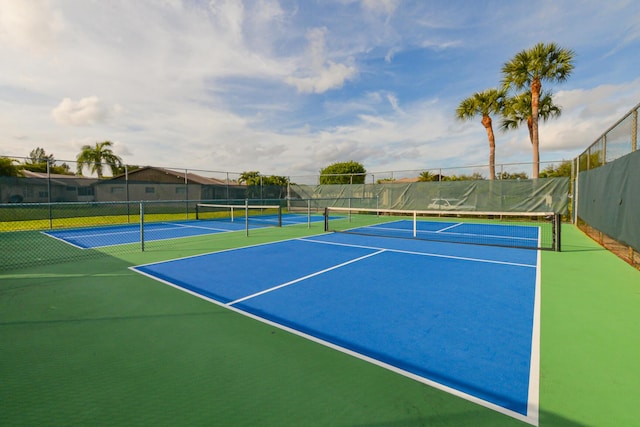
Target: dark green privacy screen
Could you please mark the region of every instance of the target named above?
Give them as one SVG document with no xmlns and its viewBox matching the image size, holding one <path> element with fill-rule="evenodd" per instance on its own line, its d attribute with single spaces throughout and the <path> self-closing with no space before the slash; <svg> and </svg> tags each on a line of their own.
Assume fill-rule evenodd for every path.
<svg viewBox="0 0 640 427">
<path fill-rule="evenodd" d="M 640 252 L 640 151 L 636 151 L 597 168 L 579 173 L 578 180 L 578 217 L 593 227 L 618 241 L 626 244 Z"/>
<path fill-rule="evenodd" d="M 374 184 L 334 185 L 291 185 L 291 197 L 305 199 L 361 198 L 369 200 L 373 198 L 377 200 L 377 206 L 365 206 L 389 209 L 458 210 L 494 212 L 553 212 L 565 215 L 568 211 L 569 178 L 541 178 L 536 180 L 496 180 L 454 181 Z"/>
</svg>

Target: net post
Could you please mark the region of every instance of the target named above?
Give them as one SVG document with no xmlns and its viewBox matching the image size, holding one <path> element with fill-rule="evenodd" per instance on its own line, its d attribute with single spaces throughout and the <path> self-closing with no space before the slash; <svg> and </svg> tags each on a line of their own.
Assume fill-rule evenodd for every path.
<svg viewBox="0 0 640 427">
<path fill-rule="evenodd" d="M 245 199 L 245 229 L 246 231 L 245 234 L 247 238 L 249 235 L 249 216 L 248 199 Z M 233 206 L 232 208 L 232 217 L 233 215 Z"/>
<path fill-rule="evenodd" d="M 278 215 L 278 227 L 282 227 L 282 207 L 280 206 L 278 206 L 277 217 Z"/>
<path fill-rule="evenodd" d="M 144 228 L 144 203 L 140 201 L 140 234 L 141 250 L 143 253 L 145 249 Z"/>
<path fill-rule="evenodd" d="M 417 237 L 417 211 L 413 211 L 413 236 L 414 238 Z"/>
<path fill-rule="evenodd" d="M 326 207 L 324 209 L 324 231 L 327 232 L 329 231 L 329 209 L 330 208 Z"/>
<path fill-rule="evenodd" d="M 199 205 L 200 204 L 196 203 L 195 208 L 195 219 L 197 220 L 201 219 L 199 217 Z"/>
<path fill-rule="evenodd" d="M 561 250 L 561 227 L 562 219 L 561 214 L 557 213 L 555 214 L 554 215 L 554 225 L 553 223 L 554 231 L 554 247 L 555 251 L 560 252 Z"/>
</svg>

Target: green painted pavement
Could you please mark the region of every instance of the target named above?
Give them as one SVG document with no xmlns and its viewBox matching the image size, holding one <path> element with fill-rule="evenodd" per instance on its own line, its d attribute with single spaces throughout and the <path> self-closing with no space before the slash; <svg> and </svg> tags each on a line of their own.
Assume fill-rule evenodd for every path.
<svg viewBox="0 0 640 427">
<path fill-rule="evenodd" d="M 637 399 L 640 394 L 640 272 L 627 264 L 594 242 L 572 225 L 563 225 L 563 253 L 543 253 L 542 274 L 541 339 L 541 425 L 555 425 L 546 423 L 545 413 L 559 414 L 583 425 L 596 426 L 625 426 L 640 425 L 640 406 Z"/>
<path fill-rule="evenodd" d="M 255 231 L 248 239 L 237 233 L 149 244 L 146 252 L 111 249 L 99 257 L 1 273 L 0 279 L 0 425 L 87 425 L 172 426 L 179 425 L 248 426 L 515 426 L 523 423 L 334 350 L 245 317 L 128 270 L 127 266 L 318 233 L 320 225 Z M 640 406 L 634 404 L 640 382 L 638 307 L 640 300 L 640 274 L 592 242 L 571 226 L 564 226 L 564 253 L 543 253 L 541 395 L 541 426 L 626 425 L 640 418 Z"/>
</svg>

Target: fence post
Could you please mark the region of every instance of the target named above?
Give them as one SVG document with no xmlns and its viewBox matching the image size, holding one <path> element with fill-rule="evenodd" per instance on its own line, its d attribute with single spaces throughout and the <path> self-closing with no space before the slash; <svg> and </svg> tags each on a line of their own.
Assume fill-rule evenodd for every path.
<svg viewBox="0 0 640 427">
<path fill-rule="evenodd" d="M 633 152 L 637 150 L 637 129 L 638 115 L 638 111 L 637 109 L 633 111 L 632 126 L 632 139 L 631 137 L 632 146 L 631 151 Z"/>
<path fill-rule="evenodd" d="M 47 193 L 48 197 L 49 215 L 49 223 L 50 229 L 53 229 L 52 211 L 51 188 L 51 178 L 50 161 L 48 158 L 46 162 L 47 164 Z"/>
<path fill-rule="evenodd" d="M 576 161 L 575 173 L 574 188 L 574 195 L 573 199 L 574 212 L 573 210 L 574 222 L 573 222 L 576 226 L 578 225 L 579 191 L 579 181 L 580 165 L 579 156 Z"/>
<path fill-rule="evenodd" d="M 130 203 L 129 182 L 128 171 L 128 167 L 125 163 L 124 167 L 125 175 L 125 192 L 127 211 L 127 223 L 131 223 L 130 214 Z"/>
<path fill-rule="evenodd" d="M 249 210 L 248 206 L 249 200 L 247 199 L 245 199 L 245 229 L 246 231 L 245 234 L 247 238 L 249 235 Z"/>
<path fill-rule="evenodd" d="M 188 169 L 185 169 L 185 205 L 186 215 L 185 219 L 187 220 L 189 219 L 188 214 L 189 216 L 189 201 L 188 182 Z"/>
<path fill-rule="evenodd" d="M 140 233 L 141 251 L 144 252 L 145 248 L 144 227 L 144 204 L 141 200 L 140 205 Z"/>
<path fill-rule="evenodd" d="M 554 216 L 554 247 L 555 251 L 560 252 L 561 250 L 561 235 L 562 219 L 562 215 L 558 213 L 555 213 Z"/>
</svg>

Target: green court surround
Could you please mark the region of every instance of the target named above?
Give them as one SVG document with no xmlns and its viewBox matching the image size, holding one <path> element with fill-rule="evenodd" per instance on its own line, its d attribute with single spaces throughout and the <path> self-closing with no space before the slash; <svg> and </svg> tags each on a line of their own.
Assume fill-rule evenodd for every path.
<svg viewBox="0 0 640 427">
<path fill-rule="evenodd" d="M 146 426 L 204 425 L 218 426 L 515 426 L 523 423 L 350 356 L 245 317 L 126 269 L 130 266 L 240 246 L 320 233 L 321 224 L 254 231 L 249 237 L 236 233 L 149 244 L 145 252 L 107 252 L 102 256 L 0 273 L 0 424 L 8 426 L 109 425 Z M 540 411 L 540 426 L 631 426 L 640 419 L 637 397 L 640 386 L 640 273 L 583 235 L 572 225 L 563 225 L 563 252 L 542 252 L 542 285 Z"/>
</svg>

